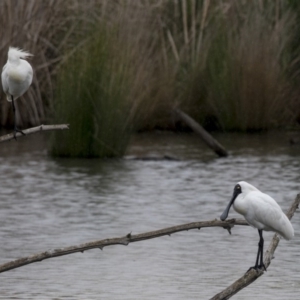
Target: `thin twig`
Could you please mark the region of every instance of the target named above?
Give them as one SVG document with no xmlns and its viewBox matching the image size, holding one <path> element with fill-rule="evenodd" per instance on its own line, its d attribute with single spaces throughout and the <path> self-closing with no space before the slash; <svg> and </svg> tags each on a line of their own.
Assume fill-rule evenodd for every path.
<svg viewBox="0 0 300 300">
<path fill-rule="evenodd" d="M 228 299 L 247 286 L 253 282 L 265 273 L 262 270 L 256 271 L 252 269 L 221 292 L 216 295 L 209 300 L 223 300 Z M 264 264 L 267 269 L 271 263 L 274 253 L 278 245 L 280 240 L 279 235 L 275 234 L 267 250 L 264 255 Z M 298 194 L 295 200 L 286 214 L 290 220 L 293 216 L 295 211 L 298 207 L 300 202 L 300 194 Z"/>
<path fill-rule="evenodd" d="M 27 135 L 35 133 L 42 131 L 58 130 L 62 130 L 69 129 L 69 125 L 67 124 L 59 124 L 57 125 L 41 125 L 23 130 L 21 131 L 26 135 Z M 0 137 L 0 143 L 6 141 L 8 141 L 14 139 L 14 137 L 13 133 L 12 133 L 1 136 Z M 17 132 L 16 135 L 18 138 L 23 136 L 21 133 Z"/>
<path fill-rule="evenodd" d="M 151 239 L 163 236 L 170 235 L 177 232 L 190 230 L 191 229 L 199 229 L 205 227 L 222 227 L 230 232 L 230 229 L 235 225 L 248 225 L 247 221 L 236 219 L 232 219 L 224 221 L 215 220 L 200 222 L 195 222 L 154 231 L 133 235 L 130 233 L 125 236 L 116 238 L 112 238 L 90 242 L 75 246 L 73 246 L 51 250 L 32 255 L 32 256 L 25 257 L 0 265 L 0 273 L 4 272 L 27 265 L 35 262 L 39 262 L 43 260 L 66 255 L 79 252 L 82 252 L 92 249 L 100 248 L 101 250 L 105 247 L 115 245 L 124 245 L 126 246 L 130 243 Z"/>
</svg>

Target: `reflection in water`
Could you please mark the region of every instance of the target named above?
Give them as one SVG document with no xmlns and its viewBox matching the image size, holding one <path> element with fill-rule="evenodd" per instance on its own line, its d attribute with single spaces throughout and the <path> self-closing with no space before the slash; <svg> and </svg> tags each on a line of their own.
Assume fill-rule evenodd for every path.
<svg viewBox="0 0 300 300">
<path fill-rule="evenodd" d="M 220 136 L 220 140 L 230 153 L 228 158 L 217 159 L 194 135 L 158 134 L 140 135 L 133 140 L 129 155 L 150 156 L 170 155 L 179 159 L 175 161 L 163 160 L 150 161 L 122 159 L 118 160 L 73 160 L 49 158 L 44 149 L 44 135 L 29 137 L 1 145 L 0 154 L 0 238 L 2 242 L 0 249 L 0 263 L 49 249 L 68 246 L 105 238 L 122 236 L 132 231 L 134 234 L 190 222 L 218 218 L 229 201 L 235 183 L 240 180 L 246 180 L 272 196 L 286 210 L 300 189 L 300 162 L 299 147 L 290 147 L 281 136 L 263 135 L 241 136 L 232 134 Z M 116 246 L 43 261 L 1 274 L 2 285 L 0 299 L 208 299 L 238 278 L 254 263 L 257 247 L 257 231 L 248 227 L 234 227 L 231 236 L 223 229 L 211 228 L 180 233 L 171 236 L 131 244 L 127 247 Z M 282 239 L 268 272 L 253 284 L 236 295 L 234 299 L 298 299 L 300 280 L 298 269 L 300 239 L 298 233 L 300 220 L 297 212 L 292 220 L 295 230 L 295 238 L 289 242 Z M 274 234 L 265 232 L 265 242 L 266 248 Z M 231 210 L 228 217 L 241 217 Z"/>
</svg>

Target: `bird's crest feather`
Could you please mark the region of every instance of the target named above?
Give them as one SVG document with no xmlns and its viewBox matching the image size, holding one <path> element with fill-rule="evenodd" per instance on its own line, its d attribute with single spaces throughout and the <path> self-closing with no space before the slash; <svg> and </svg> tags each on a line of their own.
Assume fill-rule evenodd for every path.
<svg viewBox="0 0 300 300">
<path fill-rule="evenodd" d="M 8 55 L 8 59 L 12 59 L 23 58 L 25 59 L 31 56 L 33 56 L 32 54 L 26 51 L 19 48 L 11 47 L 9 47 Z"/>
</svg>

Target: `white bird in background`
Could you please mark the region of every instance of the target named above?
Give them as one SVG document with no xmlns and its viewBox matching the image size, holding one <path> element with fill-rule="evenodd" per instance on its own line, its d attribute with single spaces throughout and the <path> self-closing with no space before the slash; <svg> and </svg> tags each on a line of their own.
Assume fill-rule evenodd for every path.
<svg viewBox="0 0 300 300">
<path fill-rule="evenodd" d="M 248 270 L 253 269 L 257 270 L 262 268 L 266 270 L 263 260 L 263 247 L 264 243 L 263 234 L 263 230 L 268 231 L 272 231 L 277 233 L 287 240 L 290 240 L 294 235 L 294 230 L 291 223 L 275 200 L 267 194 L 263 193 L 250 184 L 244 181 L 240 181 L 235 185 L 232 198 L 228 205 L 220 217 L 223 222 L 228 216 L 231 205 L 233 205 L 235 211 L 241 214 L 252 227 L 257 228 L 260 238 L 258 245 L 258 249 L 256 261 L 256 265 Z"/>
<path fill-rule="evenodd" d="M 16 121 L 16 114 L 15 105 L 14 101 L 19 97 L 23 95 L 28 89 L 32 82 L 33 75 L 33 71 L 31 66 L 25 59 L 33 55 L 19 48 L 10 47 L 8 53 L 8 59 L 6 64 L 4 65 L 1 76 L 3 89 L 7 97 L 7 100 L 12 103 L 13 112 L 14 116 L 14 137 L 16 140 L 16 133 L 19 132 L 24 135 L 25 135 L 22 131 L 17 128 Z"/>
</svg>

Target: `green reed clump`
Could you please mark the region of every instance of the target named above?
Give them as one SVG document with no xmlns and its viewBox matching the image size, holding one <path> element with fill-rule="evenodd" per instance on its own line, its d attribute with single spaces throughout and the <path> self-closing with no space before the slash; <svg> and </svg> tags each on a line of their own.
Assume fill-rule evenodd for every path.
<svg viewBox="0 0 300 300">
<path fill-rule="evenodd" d="M 91 36 L 88 41 L 83 47 L 78 49 L 61 67 L 57 82 L 55 102 L 55 113 L 54 122 L 65 123 L 70 124 L 70 131 L 63 133 L 54 133 L 51 146 L 51 154 L 55 156 L 68 157 L 115 157 L 122 156 L 126 148 L 130 133 L 130 123 L 128 120 L 128 65 L 125 58 L 119 52 L 120 48 L 113 34 L 110 36 L 104 31 L 98 28 L 98 33 Z"/>
</svg>

